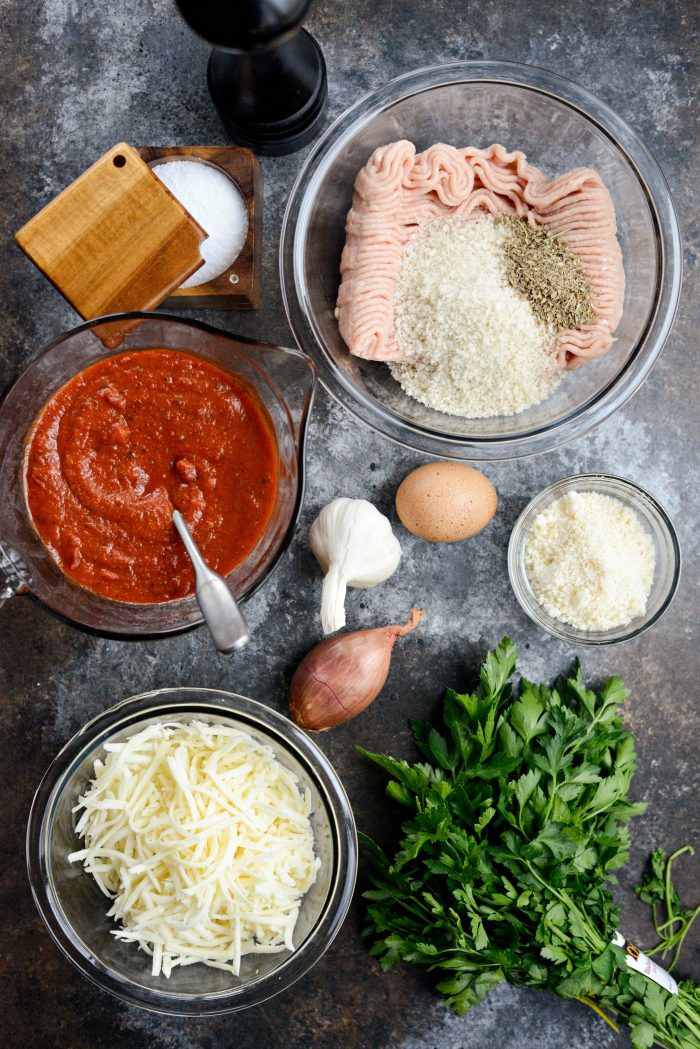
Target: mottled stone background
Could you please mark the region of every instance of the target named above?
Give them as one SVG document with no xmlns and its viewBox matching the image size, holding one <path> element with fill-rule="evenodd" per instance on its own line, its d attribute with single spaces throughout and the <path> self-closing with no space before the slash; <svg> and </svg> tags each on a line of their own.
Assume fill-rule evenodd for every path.
<svg viewBox="0 0 700 1049">
<path fill-rule="evenodd" d="M 407 754 L 407 716 L 429 714 L 445 687 L 471 680 L 485 650 L 507 632 L 519 643 L 526 675 L 551 679 L 576 653 L 536 630 L 515 605 L 506 577 L 506 545 L 514 520 L 530 496 L 557 478 L 584 470 L 609 470 L 640 481 L 667 505 L 679 529 L 687 560 L 676 604 L 652 632 L 623 647 L 580 653 L 592 678 L 621 673 L 633 690 L 625 717 L 637 736 L 640 766 L 634 792 L 649 801 L 649 812 L 635 823 L 633 856 L 619 888 L 626 931 L 644 942 L 650 930 L 631 890 L 650 848 L 699 840 L 696 536 L 698 527 L 698 340 L 700 329 L 698 170 L 698 5 L 690 0 L 590 0 L 462 3 L 457 0 L 319 0 L 310 24 L 327 55 L 331 117 L 388 78 L 422 65 L 468 58 L 500 58 L 541 65 L 568 75 L 621 112 L 656 154 L 670 182 L 684 229 L 686 270 L 682 308 L 664 355 L 643 390 L 619 413 L 577 444 L 534 460 L 486 467 L 502 499 L 497 519 L 486 532 L 462 546 L 426 548 L 401 531 L 405 561 L 392 583 L 348 598 L 349 624 L 377 624 L 403 617 L 412 603 L 425 603 L 430 613 L 418 632 L 398 648 L 385 694 L 363 717 L 320 741 L 346 783 L 361 828 L 376 833 L 396 815 L 382 796 L 382 776 L 364 767 L 352 749 L 355 741 Z M 204 631 L 156 643 L 122 643 L 91 638 L 60 622 L 28 598 L 0 609 L 1 795 L 0 862 L 2 991 L 0 995 L 0 1043 L 8 1049 L 257 1048 L 271 1046 L 376 1049 L 588 1049 L 627 1045 L 578 1004 L 502 986 L 465 1020 L 448 1014 L 430 989 L 429 977 L 404 967 L 382 976 L 360 942 L 361 905 L 357 901 L 332 949 L 305 980 L 271 1004 L 235 1017 L 196 1022 L 157 1018 L 115 1002 L 83 980 L 55 949 L 33 908 L 24 869 L 24 833 L 31 796 L 49 760 L 84 721 L 122 697 L 158 686 L 207 685 L 242 691 L 284 711 L 287 681 L 299 658 L 318 638 L 320 579 L 306 545 L 307 526 L 321 505 L 336 495 L 367 496 L 390 514 L 396 484 L 419 460 L 358 426 L 320 392 L 311 425 L 308 498 L 297 537 L 275 575 L 246 609 L 255 633 L 248 649 L 236 660 L 217 658 Z M 0 97 L 3 109 L 0 388 L 5 388 L 46 341 L 76 323 L 72 310 L 12 245 L 12 232 L 108 147 L 122 138 L 136 144 L 212 144 L 226 141 L 205 89 L 206 48 L 187 30 L 169 0 L 0 0 Z M 265 297 L 258 313 L 208 317 L 231 331 L 285 344 L 291 337 L 281 304 L 276 261 L 281 216 L 302 155 L 265 161 Z M 688 945 L 683 972 L 700 979 L 698 938 Z M 698 867 L 688 862 L 681 882 L 691 897 L 700 894 Z"/>
</svg>

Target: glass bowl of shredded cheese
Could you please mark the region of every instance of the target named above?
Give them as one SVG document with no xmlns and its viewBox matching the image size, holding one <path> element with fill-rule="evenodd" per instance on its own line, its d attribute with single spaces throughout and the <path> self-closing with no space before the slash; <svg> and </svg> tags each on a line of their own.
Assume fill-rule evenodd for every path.
<svg viewBox="0 0 700 1049">
<path fill-rule="evenodd" d="M 170 1015 L 201 1016 L 233 1012 L 261 1003 L 290 986 L 317 962 L 338 933 L 351 901 L 357 869 L 357 841 L 352 811 L 340 780 L 320 748 L 286 718 L 255 701 L 216 689 L 163 689 L 123 701 L 89 722 L 60 752 L 45 775 L 33 802 L 27 833 L 27 861 L 34 900 L 53 939 L 69 960 L 93 983 L 131 1004 Z"/>
<path fill-rule="evenodd" d="M 658 621 L 669 607 L 680 583 L 681 555 L 676 529 L 664 507 L 640 486 L 622 477 L 600 474 L 585 474 L 562 479 L 541 492 L 524 508 L 513 529 L 508 550 L 508 570 L 513 591 L 524 612 L 540 627 L 563 641 L 584 645 L 609 645 L 633 639 Z"/>
<path fill-rule="evenodd" d="M 670 332 L 680 295 L 682 258 L 679 228 L 668 186 L 656 162 L 630 127 L 606 104 L 563 77 L 535 67 L 498 62 L 473 61 L 426 68 L 406 74 L 367 95 L 339 117 L 314 147 L 302 168 L 288 202 L 280 244 L 280 273 L 286 312 L 299 346 L 313 359 L 326 390 L 354 416 L 388 438 L 423 453 L 459 460 L 506 460 L 549 450 L 584 434 L 622 406 L 648 376 Z M 426 239 L 404 253 L 398 283 L 377 254 L 368 255 L 367 243 L 373 236 L 382 250 L 399 236 L 373 198 L 360 216 L 366 179 L 353 202 L 353 189 L 358 172 L 392 142 L 398 152 L 413 147 L 425 158 L 430 150 L 494 150 L 519 151 L 550 180 L 579 169 L 593 169 L 611 195 L 625 275 L 624 299 L 612 346 L 599 358 L 557 374 L 552 390 L 534 389 L 540 337 L 513 310 L 528 310 L 509 287 L 498 296 L 486 262 L 493 261 L 491 247 L 471 229 Z M 418 363 L 369 348 L 351 354 L 340 330 L 341 310 L 353 305 L 359 330 L 383 331 L 376 310 L 385 315 L 387 298 L 392 304 L 395 337 L 410 331 L 420 351 Z M 473 235 L 481 254 L 453 243 Z M 369 240 L 359 239 L 359 221 Z"/>
</svg>

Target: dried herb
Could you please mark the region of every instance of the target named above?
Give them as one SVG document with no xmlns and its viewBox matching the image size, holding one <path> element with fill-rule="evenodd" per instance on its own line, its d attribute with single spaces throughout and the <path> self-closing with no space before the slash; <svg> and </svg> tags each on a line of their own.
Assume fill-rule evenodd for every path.
<svg viewBox="0 0 700 1049">
<path fill-rule="evenodd" d="M 592 305 L 590 289 L 581 263 L 560 238 L 541 226 L 532 227 L 522 219 L 510 217 L 502 220 L 506 228 L 503 246 L 506 278 L 513 288 L 528 299 L 535 315 L 544 322 L 553 326 L 558 330 L 582 328 L 594 319 L 595 313 Z"/>
</svg>

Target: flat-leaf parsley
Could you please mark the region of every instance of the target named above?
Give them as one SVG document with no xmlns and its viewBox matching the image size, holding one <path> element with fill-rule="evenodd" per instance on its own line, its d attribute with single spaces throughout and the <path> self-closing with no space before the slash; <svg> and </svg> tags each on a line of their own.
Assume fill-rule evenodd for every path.
<svg viewBox="0 0 700 1049">
<path fill-rule="evenodd" d="M 628 693 L 619 677 L 610 679 L 598 694 L 585 688 L 580 667 L 550 688 L 521 679 L 517 695 L 509 681 L 516 667 L 517 649 L 507 637 L 487 657 L 474 694 L 446 693 L 441 728 L 412 721 L 413 738 L 428 763 L 415 764 L 360 750 L 389 774 L 388 796 L 412 811 L 393 859 L 364 836 L 373 862 L 365 931 L 384 970 L 400 960 L 425 965 L 439 974 L 438 988 L 454 1011 L 463 1015 L 501 981 L 550 991 L 584 1002 L 615 1028 L 615 1021 L 629 1025 L 635 1049 L 657 1044 L 668 1049 L 700 1049 L 700 989 L 691 981 L 681 982 L 677 996 L 628 967 L 624 949 L 612 943 L 618 924 L 618 910 L 608 886 L 629 855 L 629 821 L 645 807 L 628 799 L 635 763 L 633 736 L 623 728 L 618 709 Z M 640 896 L 654 906 L 661 949 L 676 950 L 697 912 L 682 910 L 670 880 L 670 864 L 664 853 L 655 853 Z M 666 920 L 657 910 L 665 904 Z"/>
</svg>

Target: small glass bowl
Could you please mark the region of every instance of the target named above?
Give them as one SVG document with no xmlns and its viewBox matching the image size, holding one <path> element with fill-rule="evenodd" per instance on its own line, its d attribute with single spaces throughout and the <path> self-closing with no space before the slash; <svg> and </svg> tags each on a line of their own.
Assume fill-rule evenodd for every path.
<svg viewBox="0 0 700 1049">
<path fill-rule="evenodd" d="M 357 838 L 352 810 L 340 780 L 322 750 L 285 717 L 249 698 L 213 689 L 179 688 L 158 690 L 123 701 L 89 722 L 67 743 L 46 772 L 33 801 L 27 831 L 27 863 L 33 897 L 46 927 L 63 954 L 93 983 L 126 1002 L 158 1013 L 183 1016 L 203 1016 L 230 1013 L 261 1003 L 289 987 L 321 958 L 339 931 L 350 905 L 357 872 Z M 274 749 L 280 761 L 295 773 L 304 790 L 310 792 L 315 850 L 322 863 L 315 883 L 304 897 L 294 935 L 296 949 L 275 954 L 243 956 L 240 977 L 202 964 L 174 968 L 170 978 L 151 976 L 151 959 L 136 944 L 120 942 L 110 932 L 118 927 L 106 913 L 111 903 L 79 862 L 69 864 L 67 856 L 78 848 L 74 807 L 93 775 L 93 764 L 107 740 L 120 740 L 158 721 L 189 721 L 193 718 L 236 726 Z"/>
<path fill-rule="evenodd" d="M 513 527 L 508 550 L 508 572 L 513 591 L 521 607 L 534 623 L 559 639 L 577 644 L 594 646 L 616 644 L 638 636 L 659 620 L 670 605 L 679 585 L 681 570 L 681 551 L 675 527 L 663 506 L 641 487 L 629 480 L 612 475 L 598 474 L 581 474 L 558 481 L 545 489 L 526 506 Z M 601 631 L 583 631 L 550 616 L 538 601 L 531 586 L 525 567 L 525 551 L 531 526 L 537 516 L 558 499 L 574 490 L 588 492 L 593 491 L 618 499 L 636 513 L 653 541 L 656 560 L 653 582 L 644 615 L 636 618 L 626 625 Z"/>
</svg>

